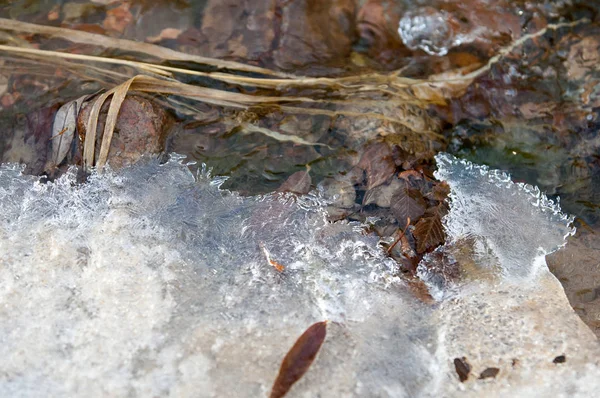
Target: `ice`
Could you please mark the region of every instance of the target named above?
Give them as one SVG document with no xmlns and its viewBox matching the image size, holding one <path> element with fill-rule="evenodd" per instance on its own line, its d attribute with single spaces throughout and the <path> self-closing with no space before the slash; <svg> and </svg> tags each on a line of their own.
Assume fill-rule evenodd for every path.
<svg viewBox="0 0 600 398">
<path fill-rule="evenodd" d="M 481 28 L 477 28 L 470 31 L 460 31 L 455 29 L 449 22 L 450 16 L 446 11 L 436 9 L 432 7 L 421 7 L 406 12 L 401 19 L 399 23 L 398 32 L 404 44 L 412 50 L 420 49 L 431 55 L 440 56 L 446 55 L 451 48 L 474 41 L 480 33 Z"/>
<path fill-rule="evenodd" d="M 498 263 L 506 277 L 520 277 L 533 276 L 538 269 L 535 259 L 540 256 L 544 256 L 563 246 L 566 238 L 574 233 L 575 229 L 570 226 L 574 218 L 561 213 L 559 205 L 546 197 L 537 187 L 521 183 L 513 183 L 507 174 L 462 160 L 458 160 L 447 154 L 440 154 L 436 158 L 439 168 L 435 175 L 438 179 L 447 181 L 451 188 L 450 198 L 454 208 L 445 220 L 445 226 L 449 236 L 455 240 L 473 236 L 480 251 L 491 251 L 498 259 Z"/>
<path fill-rule="evenodd" d="M 85 184 L 75 184 L 75 171 L 45 185 L 13 165 L 0 165 L 0 391 L 0 396 L 143 396 L 246 397 L 267 396 L 282 359 L 297 337 L 315 321 L 330 320 L 327 338 L 312 368 L 293 388 L 289 396 L 314 397 L 378 396 L 383 397 L 492 396 L 591 396 L 600 386 L 599 348 L 594 336 L 572 311 L 559 284 L 546 269 L 538 247 L 548 251 L 563 244 L 559 237 L 571 232 L 557 207 L 527 188 L 517 189 L 506 180 L 491 183 L 502 186 L 485 198 L 489 201 L 512 199 L 503 216 L 523 223 L 510 226 L 538 231 L 537 236 L 521 233 L 519 250 L 534 250 L 517 256 L 501 245 L 514 242 L 498 240 L 482 225 L 486 219 L 468 199 L 492 188 L 485 181 L 496 181 L 491 171 L 447 157 L 439 157 L 440 174 L 452 186 L 452 207 L 446 226 L 452 235 L 444 254 L 457 257 L 464 242 L 485 242 L 492 255 L 475 257 L 483 269 L 482 258 L 498 259 L 497 274 L 467 274 L 454 285 L 438 286 L 443 291 L 437 303 L 421 302 L 398 277 L 396 264 L 385 256 L 375 237 L 367 234 L 360 224 L 327 221 L 324 200 L 316 194 L 298 198 L 279 194 L 247 198 L 219 188 L 224 179 L 209 177 L 205 171 L 194 176 L 178 156 L 163 164 L 151 159 L 120 171 L 96 174 Z M 453 358 L 465 356 L 474 369 L 466 383 L 460 383 L 453 367 Z M 478 374 L 487 367 L 501 368 L 496 379 L 477 380 Z M 474 230 L 461 225 L 461 217 L 473 218 Z M 266 255 L 286 268 L 280 273 L 267 261 Z M 567 363 L 556 365 L 551 359 L 565 353 Z"/>
</svg>

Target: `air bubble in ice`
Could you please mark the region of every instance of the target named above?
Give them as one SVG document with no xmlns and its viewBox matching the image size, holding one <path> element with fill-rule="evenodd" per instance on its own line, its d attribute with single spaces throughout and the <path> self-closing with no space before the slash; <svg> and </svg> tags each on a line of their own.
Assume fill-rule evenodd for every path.
<svg viewBox="0 0 600 398">
<path fill-rule="evenodd" d="M 453 44 L 454 36 L 451 26 L 447 22 L 447 16 L 445 12 L 429 7 L 425 7 L 413 11 L 409 11 L 404 15 L 400 21 L 398 31 L 402 40 L 407 47 L 413 50 L 421 49 L 431 55 L 444 56 Z"/>
</svg>

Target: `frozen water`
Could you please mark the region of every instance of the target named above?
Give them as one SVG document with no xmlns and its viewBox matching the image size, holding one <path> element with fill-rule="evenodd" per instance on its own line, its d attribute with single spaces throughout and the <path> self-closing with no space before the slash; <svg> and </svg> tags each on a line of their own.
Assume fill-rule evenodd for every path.
<svg viewBox="0 0 600 398">
<path fill-rule="evenodd" d="M 193 174 L 176 157 L 163 165 L 152 159 L 123 170 L 95 175 L 86 184 L 76 185 L 73 172 L 48 185 L 22 173 L 20 166 L 0 165 L 0 359 L 0 396 L 150 396 L 251 397 L 267 395 L 282 358 L 298 336 L 314 322 L 329 319 L 328 336 L 312 368 L 292 390 L 290 396 L 362 396 L 405 397 L 522 395 L 590 395 L 599 388 L 598 342 L 569 307 L 561 288 L 537 255 L 513 256 L 482 227 L 472 230 L 452 226 L 460 215 L 474 218 L 476 226 L 483 222 L 457 199 L 488 189 L 489 171 L 448 158 L 440 159 L 440 175 L 449 179 L 454 194 L 447 228 L 486 241 L 503 271 L 491 279 L 468 274 L 454 290 L 433 304 L 419 302 L 396 276 L 396 265 L 383 255 L 376 239 L 354 223 L 327 223 L 323 200 L 314 194 L 303 197 L 272 195 L 245 198 L 219 188 L 223 180 Z M 523 212 L 524 224 L 539 225 L 557 233 L 568 233 L 563 216 L 532 205 L 532 196 L 510 193 L 516 202 L 505 211 Z M 464 355 L 473 367 L 473 374 L 465 384 L 459 382 L 451 361 Z M 551 233 L 553 241 L 520 245 L 523 250 L 541 247 L 548 251 L 562 243 Z M 496 379 L 477 380 L 477 374 L 488 366 L 501 369 Z M 551 359 L 566 353 L 567 363 L 557 366 Z M 286 269 L 280 273 L 267 260 L 267 255 Z M 456 236 L 456 242 L 445 250 L 453 256 L 461 240 Z M 538 212 L 558 217 L 545 222 Z M 469 182 L 479 174 L 482 183 Z"/>
<path fill-rule="evenodd" d="M 575 233 L 575 229 L 570 226 L 574 219 L 560 212 L 560 206 L 547 198 L 537 187 L 520 183 L 513 183 L 507 174 L 452 157 L 446 154 L 439 154 L 436 158 L 439 169 L 435 174 L 436 178 L 447 181 L 451 188 L 450 198 L 453 205 L 453 210 L 444 221 L 448 235 L 455 239 L 474 238 L 478 247 L 491 251 L 495 255 L 506 277 L 517 277 L 532 276 L 536 271 L 536 258 L 550 253 L 565 245 L 565 238 Z"/>
<path fill-rule="evenodd" d="M 421 7 L 416 9 L 407 11 L 400 20 L 398 30 L 400 37 L 405 45 L 412 50 L 420 49 L 431 55 L 440 56 L 446 55 L 451 48 L 474 41 L 477 37 L 481 28 L 477 28 L 472 31 L 456 31 L 449 22 L 450 16 L 446 11 L 436 9 L 432 7 Z"/>
<path fill-rule="evenodd" d="M 0 171 L 1 252 L 0 327 L 0 396 L 63 396 L 67 395 L 134 396 L 258 396 L 266 394 L 278 371 L 280 361 L 302 331 L 316 321 L 331 320 L 330 334 L 337 337 L 324 348 L 328 372 L 315 386 L 351 393 L 357 389 L 367 391 L 381 383 L 394 391 L 419 392 L 430 372 L 423 347 L 402 354 L 415 364 L 396 371 L 407 383 L 379 372 L 380 363 L 388 372 L 401 361 L 392 354 L 411 344 L 410 339 L 427 340 L 429 336 L 410 329 L 412 321 L 426 329 L 427 320 L 419 321 L 407 292 L 398 291 L 394 263 L 383 256 L 375 237 L 364 235 L 358 225 L 327 222 L 319 198 L 309 196 L 298 199 L 282 196 L 243 198 L 218 188 L 222 180 L 212 180 L 203 175 L 196 177 L 174 159 L 161 167 L 155 160 L 123 171 L 94 176 L 88 184 L 76 186 L 72 173 L 49 185 L 23 175 L 18 167 L 4 166 Z M 282 274 L 267 262 L 263 246 L 270 258 L 287 267 Z"/>
<path fill-rule="evenodd" d="M 411 11 L 407 11 L 400 21 L 398 31 L 402 40 L 407 47 L 413 50 L 421 49 L 431 55 L 436 55 L 441 56 L 447 53 L 453 42 L 453 33 L 451 28 L 447 22 L 447 17 L 443 11 L 439 11 L 432 8 L 427 7 Z"/>
</svg>

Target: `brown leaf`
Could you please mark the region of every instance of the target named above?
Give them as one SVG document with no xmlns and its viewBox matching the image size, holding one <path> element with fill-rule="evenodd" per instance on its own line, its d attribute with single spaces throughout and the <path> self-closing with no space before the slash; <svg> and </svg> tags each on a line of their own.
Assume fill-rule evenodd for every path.
<svg viewBox="0 0 600 398">
<path fill-rule="evenodd" d="M 562 363 L 566 362 L 566 356 L 564 355 L 560 355 L 556 357 L 555 357 L 553 361 L 553 363 L 558 364 L 558 363 Z"/>
<path fill-rule="evenodd" d="M 311 183 L 311 177 L 307 171 L 299 171 L 288 177 L 288 178 L 278 189 L 277 191 L 282 192 L 289 192 L 299 194 L 306 194 L 310 191 Z"/>
<path fill-rule="evenodd" d="M 370 146 L 362 155 L 360 160 L 357 166 L 366 172 L 367 184 L 366 189 L 369 190 L 384 183 L 389 177 L 395 173 L 396 166 L 392 156 L 392 153 L 388 145 L 384 143 L 379 143 Z"/>
<path fill-rule="evenodd" d="M 443 243 L 444 241 L 444 234 L 441 219 L 441 210 L 440 205 L 429 209 L 425 213 L 426 217 L 421 218 L 415 227 L 413 234 L 417 242 L 417 252 L 421 254 Z"/>
<path fill-rule="evenodd" d="M 400 189 L 406 185 L 404 181 L 395 178 L 388 184 L 383 184 L 365 192 L 365 195 L 363 199 L 363 207 L 373 203 L 380 207 L 387 208 L 391 207 L 392 199 L 396 192 Z"/>
<path fill-rule="evenodd" d="M 434 185 L 432 190 L 428 196 L 430 198 L 441 202 L 445 200 L 448 196 L 450 192 L 450 188 L 448 184 L 444 181 L 440 181 L 442 182 L 437 183 Z"/>
<path fill-rule="evenodd" d="M 458 375 L 461 382 L 463 382 L 467 380 L 468 379 L 471 368 L 470 364 L 467 361 L 465 357 L 461 357 L 463 358 L 455 358 L 454 361 L 455 369 Z"/>
<path fill-rule="evenodd" d="M 500 369 L 495 367 L 490 367 L 481 372 L 479 379 L 494 378 L 495 378 L 498 373 L 499 373 Z"/>
<path fill-rule="evenodd" d="M 391 210 L 399 224 L 400 228 L 405 228 L 407 224 L 407 220 L 410 218 L 414 223 L 424 214 L 427 205 L 420 191 L 413 189 L 409 189 L 409 185 L 406 181 L 402 181 L 402 187 L 396 191 L 392 197 L 391 206 L 390 205 Z"/>
<path fill-rule="evenodd" d="M 277 398 L 284 397 L 290 389 L 306 372 L 314 360 L 326 336 L 326 327 L 327 321 L 318 322 L 309 327 L 299 338 L 283 359 L 278 375 L 274 383 L 271 391 L 270 398 Z"/>
</svg>

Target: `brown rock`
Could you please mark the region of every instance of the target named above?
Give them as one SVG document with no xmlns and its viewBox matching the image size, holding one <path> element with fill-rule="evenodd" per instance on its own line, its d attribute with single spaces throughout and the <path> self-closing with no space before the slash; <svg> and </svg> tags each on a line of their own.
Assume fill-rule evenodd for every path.
<svg viewBox="0 0 600 398">
<path fill-rule="evenodd" d="M 280 29 L 281 38 L 277 44 L 273 55 L 275 66 L 284 69 L 290 69 L 311 64 L 327 64 L 334 60 L 343 60 L 350 54 L 352 44 L 356 37 L 355 22 L 355 4 L 353 0 L 297 0 L 289 3 L 281 9 L 282 15 Z"/>
<path fill-rule="evenodd" d="M 54 115 L 59 107 L 57 103 L 56 105 L 43 108 L 30 112 L 25 115 L 21 114 L 17 114 L 14 119 L 5 124 L 11 127 L 4 132 L 0 140 L 0 162 L 22 163 L 27 165 L 26 172 L 32 174 L 41 174 L 44 170 L 47 159 L 51 152 L 51 142 L 50 140 Z"/>
<path fill-rule="evenodd" d="M 204 11 L 204 16 L 202 22 L 201 33 L 207 41 L 201 45 L 202 55 L 221 58 L 231 57 L 251 61 L 261 60 L 270 50 L 275 36 L 275 29 L 274 24 L 276 0 L 263 0 L 259 1 L 245 0 L 209 0 Z"/>
<path fill-rule="evenodd" d="M 130 95 L 124 100 L 120 110 L 109 150 L 108 163 L 112 168 L 120 168 L 136 162 L 141 157 L 146 154 L 156 154 L 163 151 L 167 135 L 173 124 L 172 118 L 159 106 L 147 99 L 134 95 Z M 101 138 L 110 101 L 107 101 L 101 109 L 97 132 L 95 158 L 100 154 Z M 86 102 L 78 116 L 78 129 L 81 135 L 86 133 L 86 122 L 91 109 L 90 102 Z"/>
<path fill-rule="evenodd" d="M 338 60 L 338 66 L 344 66 L 343 60 L 350 54 L 352 44 L 356 38 L 355 29 L 355 4 L 353 0 L 299 0 L 288 2 L 273 0 L 208 0 L 205 10 L 199 37 L 203 40 L 198 49 L 202 55 L 220 58 L 229 58 L 289 69 L 314 64 L 328 64 L 333 60 Z"/>
</svg>

